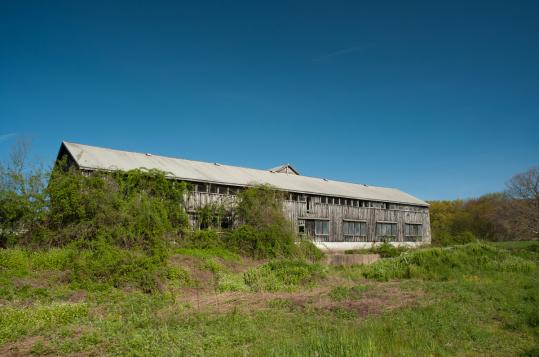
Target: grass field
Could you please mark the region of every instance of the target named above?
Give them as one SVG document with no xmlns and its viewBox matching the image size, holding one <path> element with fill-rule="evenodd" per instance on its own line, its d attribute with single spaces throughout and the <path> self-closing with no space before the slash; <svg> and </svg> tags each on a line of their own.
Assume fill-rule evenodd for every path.
<svg viewBox="0 0 539 357">
<path fill-rule="evenodd" d="M 254 261 L 221 249 L 205 250 L 190 249 L 176 250 L 168 263 L 169 268 L 158 292 L 146 293 L 137 287 L 82 279 L 72 271 L 72 253 L 62 249 L 38 252 L 13 249 L 0 251 L 0 355 L 129 355 L 168 356 L 172 355 L 303 356 L 446 356 L 539 356 L 539 244 L 535 242 L 509 242 L 493 244 L 478 244 L 404 252 L 398 257 L 384 259 L 370 266 L 329 267 L 297 261 Z"/>
</svg>

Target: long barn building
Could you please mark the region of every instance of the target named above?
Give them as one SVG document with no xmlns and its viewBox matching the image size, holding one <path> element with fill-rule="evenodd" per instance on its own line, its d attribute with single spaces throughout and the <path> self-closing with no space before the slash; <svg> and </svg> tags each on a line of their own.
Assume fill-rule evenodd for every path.
<svg viewBox="0 0 539 357">
<path fill-rule="evenodd" d="M 397 189 L 337 181 L 300 175 L 289 163 L 269 170 L 263 170 L 159 156 L 150 154 L 122 151 L 67 142 L 63 142 L 58 155 L 58 159 L 67 155 L 69 163 L 82 171 L 104 170 L 109 171 L 140 169 L 157 169 L 163 171 L 169 178 L 191 183 L 193 188 L 186 201 L 187 208 L 192 226 L 197 224 L 196 212 L 201 208 L 211 203 L 221 203 L 225 205 L 233 205 L 237 194 L 241 189 L 259 184 L 268 184 L 285 193 L 284 212 L 298 233 L 308 235 L 321 249 L 332 250 L 340 250 L 370 247 L 373 242 L 388 241 L 396 245 L 407 245 L 430 244 L 431 238 L 429 207 L 427 203 Z"/>
</svg>

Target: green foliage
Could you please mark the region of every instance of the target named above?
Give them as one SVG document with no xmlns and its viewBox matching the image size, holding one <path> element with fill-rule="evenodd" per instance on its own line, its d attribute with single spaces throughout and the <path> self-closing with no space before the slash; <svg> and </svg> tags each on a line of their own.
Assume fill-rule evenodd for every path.
<svg viewBox="0 0 539 357">
<path fill-rule="evenodd" d="M 273 224 L 266 227 L 256 228 L 250 225 L 243 225 L 229 232 L 225 237 L 226 245 L 231 248 L 245 255 L 258 259 L 282 257 L 289 257 L 296 253 L 296 247 L 294 243 L 295 234 L 286 226 L 277 224 Z"/>
<path fill-rule="evenodd" d="M 244 273 L 244 283 L 253 291 L 293 291 L 303 286 L 313 286 L 317 281 L 325 276 L 326 271 L 321 265 L 315 264 L 310 264 L 303 261 L 295 260 L 278 260 L 269 262 L 261 266 L 250 269 Z"/>
<path fill-rule="evenodd" d="M 47 191 L 50 197 L 49 228 L 53 232 L 46 237 L 48 244 L 64 244 L 76 239 L 92 240 L 99 238 L 124 247 L 138 246 L 153 249 L 162 250 L 166 235 L 179 235 L 187 225 L 187 218 L 183 204 L 183 196 L 187 189 L 186 184 L 167 179 L 164 173 L 155 170 L 144 172 L 137 170 L 126 172 L 95 172 L 83 175 L 75 169 L 63 170 L 60 162 L 53 172 Z"/>
<path fill-rule="evenodd" d="M 477 271 L 529 272 L 535 270 L 535 265 L 529 261 L 512 255 L 508 252 L 486 244 L 474 243 L 460 246 L 445 248 L 435 248 L 411 251 L 394 258 L 387 259 L 365 266 L 357 268 L 365 278 L 386 281 L 392 279 L 405 279 L 416 278 L 430 280 L 447 280 Z"/>
<path fill-rule="evenodd" d="M 305 259 L 312 262 L 317 262 L 323 259 L 325 255 L 321 250 L 316 247 L 312 241 L 304 239 L 300 239 L 297 243 L 297 257 L 301 259 Z"/>
<path fill-rule="evenodd" d="M 282 192 L 275 190 L 272 186 L 266 185 L 260 185 L 246 189 L 240 192 L 238 196 L 239 200 L 237 207 L 237 212 L 238 218 L 242 223 L 255 228 L 263 228 L 275 225 L 285 225 L 286 219 L 283 214 L 282 207 L 284 196 Z"/>
<path fill-rule="evenodd" d="M 332 289 L 329 294 L 332 300 L 338 301 L 342 301 L 347 299 L 349 296 L 349 291 L 348 287 L 344 286 L 337 286 L 333 288 Z"/>
<path fill-rule="evenodd" d="M 198 209 L 197 212 L 198 221 L 200 228 L 205 229 L 209 228 L 218 229 L 228 224 L 233 214 L 230 210 L 225 208 L 224 204 L 220 204 L 213 202 L 215 203 L 210 203 Z"/>
<path fill-rule="evenodd" d="M 463 244 L 475 241 L 475 237 L 486 240 L 504 240 L 517 237 L 512 237 L 508 228 L 508 221 L 506 211 L 511 210 L 511 206 L 507 198 L 502 194 L 488 194 L 476 199 L 467 200 L 441 201 L 433 201 L 429 202 L 430 208 L 432 239 L 433 244 L 442 245 Z"/>
<path fill-rule="evenodd" d="M 458 245 L 471 243 L 479 241 L 473 233 L 469 231 L 465 231 L 453 234 L 443 231 L 437 233 L 436 239 L 433 245 L 445 246 Z"/>
<path fill-rule="evenodd" d="M 41 306 L 40 305 L 17 309 L 8 307 L 4 307 L 0 309 L 0 345 L 6 342 L 28 334 L 32 334 L 44 331 L 50 328 L 55 328 L 83 318 L 88 315 L 88 306 L 84 303 L 57 303 L 49 305 Z"/>
<path fill-rule="evenodd" d="M 223 241 L 219 236 L 216 230 L 210 229 L 198 229 L 186 235 L 184 240 L 182 241 L 182 245 L 186 247 L 198 249 L 214 249 L 219 248 L 223 246 Z"/>
<path fill-rule="evenodd" d="M 220 272 L 218 276 L 218 284 L 217 289 L 221 292 L 246 292 L 250 291 L 250 287 L 246 285 L 243 274 L 237 274 L 226 272 Z"/>
<path fill-rule="evenodd" d="M 384 258 L 392 257 L 396 257 L 400 255 L 402 252 L 408 251 L 406 247 L 396 247 L 386 242 L 385 242 L 380 245 L 373 246 L 370 251 L 377 254 Z"/>
<path fill-rule="evenodd" d="M 18 236 L 26 235 L 28 231 L 33 229 L 40 224 L 46 214 L 47 200 L 47 196 L 44 191 L 49 174 L 49 171 L 38 165 L 28 165 L 28 144 L 23 141 L 19 141 L 12 151 L 8 163 L 0 163 L 0 248 L 12 244 L 16 241 Z"/>
<path fill-rule="evenodd" d="M 174 272 L 169 270 L 164 263 L 161 256 L 157 255 L 147 255 L 143 250 L 132 250 L 122 249 L 99 239 L 98 241 L 78 243 L 76 249 L 74 249 L 77 253 L 73 258 L 73 264 L 72 269 L 73 277 L 73 281 L 78 283 L 87 288 L 92 288 L 87 282 L 94 283 L 92 282 L 102 283 L 116 287 L 129 286 L 140 289 L 145 292 L 153 292 L 160 291 L 165 277 L 170 276 L 177 277 L 178 272 Z"/>
<path fill-rule="evenodd" d="M 257 259 L 296 256 L 304 254 L 308 257 L 317 258 L 316 248 L 300 242 L 300 249 L 295 245 L 296 235 L 292 226 L 283 213 L 283 193 L 267 185 L 262 185 L 246 189 L 240 192 L 237 208 L 237 217 L 241 225 L 230 232 L 225 236 L 226 246 Z"/>
<path fill-rule="evenodd" d="M 464 254 L 469 260 L 474 253 L 483 263 L 464 260 L 451 279 L 419 279 L 342 286 L 337 288 L 340 294 L 328 307 L 311 298 L 316 291 L 302 292 L 312 284 L 300 285 L 293 294 L 261 294 L 261 303 L 249 304 L 259 296 L 248 293 L 223 296 L 213 292 L 203 298 L 212 301 L 220 297 L 219 306 L 200 307 L 182 302 L 182 297 L 163 294 L 144 294 L 136 289 L 108 289 L 100 291 L 88 291 L 84 303 L 65 303 L 70 295 L 55 296 L 56 282 L 47 277 L 49 285 L 43 289 L 48 298 L 43 300 L 21 301 L 0 296 L 0 344 L 8 343 L 10 348 L 54 355 L 122 355 L 163 356 L 167 355 L 212 356 L 246 355 L 255 356 L 424 356 L 472 356 L 495 355 L 505 356 L 534 355 L 537 344 L 538 298 L 539 294 L 538 269 L 508 269 L 504 262 L 526 253 L 535 258 L 535 262 L 526 259 L 527 264 L 536 265 L 537 260 L 531 244 L 511 244 L 506 249 L 494 248 L 493 252 L 481 249 Z M 6 266 L 15 271 L 24 265 L 32 275 L 34 255 L 27 251 L 16 250 L 1 256 L 9 258 L 9 264 L 1 260 L 0 276 L 7 273 Z M 243 274 L 218 275 L 233 279 L 226 282 L 236 286 L 235 291 L 252 291 L 243 281 Z M 54 249 L 48 264 L 40 262 L 38 266 L 63 266 L 59 251 Z M 335 274 L 345 269 L 355 272 L 360 283 L 365 283 L 359 267 L 328 269 L 327 274 Z M 430 269 L 441 269 L 430 260 L 442 259 L 436 256 L 423 258 Z M 182 280 L 183 270 L 178 267 L 168 273 Z M 468 245 L 450 249 L 435 249 L 443 251 L 462 251 Z M 393 307 L 378 314 L 378 305 Z M 402 293 L 406 294 L 404 306 L 393 308 L 401 302 Z M 499 251 L 507 253 L 509 258 L 498 258 Z M 353 306 L 368 307 L 368 310 L 351 310 Z M 414 252 L 383 260 L 392 261 Z M 338 281 L 331 277 L 323 282 Z M 48 255 L 47 250 L 38 254 Z"/>
</svg>

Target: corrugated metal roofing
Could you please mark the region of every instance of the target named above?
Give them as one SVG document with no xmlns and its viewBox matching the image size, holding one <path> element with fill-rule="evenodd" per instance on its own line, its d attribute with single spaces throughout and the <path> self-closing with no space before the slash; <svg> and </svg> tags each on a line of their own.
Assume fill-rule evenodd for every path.
<svg viewBox="0 0 539 357">
<path fill-rule="evenodd" d="M 237 186 L 249 186 L 257 184 L 269 184 L 281 190 L 296 192 L 368 200 L 428 206 L 427 203 L 397 189 L 371 186 L 330 180 L 319 178 L 272 172 L 263 170 L 196 161 L 139 153 L 116 150 L 67 142 L 62 143 L 81 169 L 96 170 L 118 170 L 127 171 L 133 169 L 157 169 L 165 172 L 171 177 L 188 181 L 199 181 Z"/>
</svg>

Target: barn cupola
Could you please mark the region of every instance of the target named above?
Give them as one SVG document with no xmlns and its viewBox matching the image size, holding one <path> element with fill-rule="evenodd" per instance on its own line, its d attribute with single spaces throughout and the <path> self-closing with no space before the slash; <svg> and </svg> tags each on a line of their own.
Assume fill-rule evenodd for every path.
<svg viewBox="0 0 539 357">
<path fill-rule="evenodd" d="M 284 164 L 277 167 L 271 169 L 268 171 L 275 173 L 283 173 L 296 175 L 300 175 L 299 171 L 298 171 L 290 164 Z"/>
</svg>

